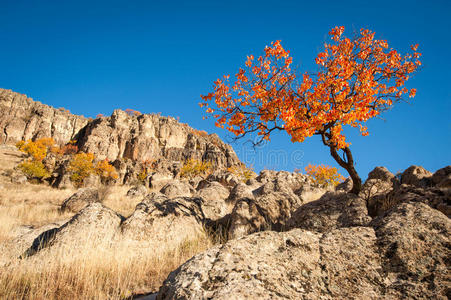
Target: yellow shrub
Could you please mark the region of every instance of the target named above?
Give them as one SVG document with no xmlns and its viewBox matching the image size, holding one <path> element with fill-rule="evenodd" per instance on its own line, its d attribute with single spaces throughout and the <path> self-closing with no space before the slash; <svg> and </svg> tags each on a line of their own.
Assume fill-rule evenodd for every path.
<svg viewBox="0 0 451 300">
<path fill-rule="evenodd" d="M 42 138 L 35 141 L 28 140 L 27 142 L 21 141 L 16 144 L 16 147 L 21 151 L 25 153 L 32 158 L 37 161 L 42 161 L 47 155 L 48 150 L 53 147 L 54 147 L 55 143 L 55 141 L 51 138 Z"/>
<path fill-rule="evenodd" d="M 339 175 L 337 168 L 328 166 L 320 165 L 317 166 L 309 164 L 305 169 L 306 173 L 311 176 L 315 184 L 325 187 L 332 185 L 333 186 L 337 185 L 345 179 L 340 173 Z"/>
<path fill-rule="evenodd" d="M 18 168 L 30 179 L 37 178 L 42 180 L 43 179 L 47 178 L 51 175 L 50 174 L 41 161 L 32 160 L 28 160 L 19 164 Z"/>
<path fill-rule="evenodd" d="M 255 173 L 253 170 L 252 166 L 248 167 L 245 166 L 247 165 L 242 164 L 240 165 L 236 165 L 228 168 L 228 171 L 232 173 L 238 177 L 244 182 L 254 177 L 255 177 Z"/>
<path fill-rule="evenodd" d="M 180 176 L 183 177 L 189 178 L 197 176 L 204 176 L 210 173 L 211 173 L 212 166 L 210 162 L 204 162 L 200 160 L 192 159 L 186 160 L 181 170 Z"/>
<path fill-rule="evenodd" d="M 144 184 L 148 175 L 148 173 L 146 169 L 143 169 L 139 174 L 138 172 L 137 178 L 140 182 Z"/>
<path fill-rule="evenodd" d="M 75 154 L 72 160 L 69 165 L 69 170 L 72 174 L 70 179 L 78 185 L 82 184 L 84 179 L 90 175 L 95 173 L 95 169 L 93 165 L 94 154 L 90 153 L 86 153 L 80 152 L 82 153 Z"/>
<path fill-rule="evenodd" d="M 98 162 L 97 163 L 95 169 L 96 173 L 101 177 L 102 181 L 104 181 L 110 179 L 117 179 L 118 175 L 114 166 L 110 164 L 108 160 L 106 159 Z"/>
</svg>

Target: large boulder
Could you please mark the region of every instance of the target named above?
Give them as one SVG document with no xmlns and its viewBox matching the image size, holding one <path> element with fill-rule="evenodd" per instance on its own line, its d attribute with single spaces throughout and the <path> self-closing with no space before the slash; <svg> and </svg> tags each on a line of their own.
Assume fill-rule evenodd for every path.
<svg viewBox="0 0 451 300">
<path fill-rule="evenodd" d="M 164 186 L 160 191 L 161 193 L 165 195 L 169 198 L 184 197 L 190 197 L 192 192 L 194 191 L 193 189 L 188 182 L 184 181 L 174 180 Z"/>
<path fill-rule="evenodd" d="M 319 200 L 313 201 L 303 205 L 294 212 L 291 217 L 286 223 L 287 228 L 301 228 L 321 232 L 327 232 L 337 228 L 346 227 L 365 226 L 372 220 L 368 213 L 365 200 L 353 194 L 337 192 L 328 192 L 322 196 Z"/>
<path fill-rule="evenodd" d="M 216 220 L 223 217 L 228 214 L 232 211 L 233 206 L 230 202 L 226 201 L 230 194 L 228 189 L 221 184 L 217 182 L 210 182 L 204 187 L 198 191 L 197 190 L 196 196 L 202 198 L 202 209 L 205 217 L 211 220 Z"/>
<path fill-rule="evenodd" d="M 451 166 L 447 166 L 445 167 L 440 169 L 435 172 L 431 178 L 433 185 L 434 183 L 437 187 L 444 188 L 451 188 Z"/>
<path fill-rule="evenodd" d="M 100 201 L 99 197 L 99 193 L 98 189 L 92 188 L 81 188 L 76 191 L 73 195 L 63 201 L 60 208 L 62 212 L 68 211 L 73 212 L 78 212 L 86 206 L 91 203 L 98 202 Z"/>
<path fill-rule="evenodd" d="M 297 190 L 303 186 L 309 183 L 309 177 L 296 172 L 279 171 L 269 170 L 262 170 L 256 178 L 257 181 L 263 184 L 277 180 L 277 181 L 282 182 L 287 186 L 293 191 Z"/>
<path fill-rule="evenodd" d="M 377 167 L 368 174 L 368 178 L 363 185 L 359 195 L 362 198 L 366 201 L 368 210 L 370 215 L 374 217 L 381 214 L 390 208 L 388 197 L 387 195 L 399 186 L 399 182 L 397 178 L 390 172 L 384 167 Z"/>
<path fill-rule="evenodd" d="M 430 185 L 431 179 L 431 178 L 433 174 L 422 167 L 413 165 L 408 168 L 402 173 L 401 178 L 401 183 L 404 184 L 412 185 L 420 187 L 426 187 Z"/>
<path fill-rule="evenodd" d="M 280 233 L 268 231 L 250 235 L 242 239 L 232 240 L 223 245 L 216 246 L 196 256 L 170 274 L 158 292 L 157 299 L 373 299 L 380 295 L 382 282 L 378 269 L 380 265 L 375 244 L 376 238 L 372 228 L 350 228 L 335 231 L 323 236 L 319 234 L 299 229 Z"/>
<path fill-rule="evenodd" d="M 444 215 L 426 204 L 415 202 L 401 204 L 383 215 L 376 218 L 366 226 L 357 226 L 332 229 L 323 233 L 297 229 L 286 232 L 267 231 L 256 233 L 215 246 L 191 259 L 170 274 L 164 282 L 157 295 L 157 299 L 334 299 L 449 299 L 451 247 L 449 241 L 451 230 L 451 220 Z"/>
<path fill-rule="evenodd" d="M 168 199 L 167 196 L 157 193 L 150 193 L 142 202 L 137 205 L 134 213 L 121 224 L 122 236 L 127 239 L 154 244 L 169 243 L 177 244 L 194 237 L 203 230 L 202 226 L 205 218 L 202 211 L 200 199 L 192 198 L 178 198 Z"/>
<path fill-rule="evenodd" d="M 376 179 L 381 180 L 387 182 L 394 180 L 395 178 L 394 174 L 393 174 L 386 168 L 382 166 L 381 166 L 374 168 L 368 175 L 368 180 L 371 179 Z"/>
<path fill-rule="evenodd" d="M 212 182 L 218 182 L 228 189 L 231 189 L 236 185 L 241 182 L 239 178 L 234 174 L 228 171 L 218 170 L 217 170 L 211 174 L 204 180 L 200 181 L 197 187 L 197 189 L 201 189 L 207 186 Z"/>
<path fill-rule="evenodd" d="M 439 210 L 446 215 L 451 218 L 451 189 L 442 189 L 435 187 L 427 188 L 423 188 L 410 185 L 402 185 L 396 189 L 391 192 L 386 196 L 385 205 L 383 208 L 382 213 L 397 205 L 400 203 L 411 202 L 419 202 L 424 203 L 435 209 Z"/>
<path fill-rule="evenodd" d="M 116 237 L 118 228 L 122 221 L 123 217 L 100 203 L 91 203 L 79 212 L 66 223 L 60 227 L 51 229 L 42 233 L 35 239 L 30 247 L 24 252 L 23 257 L 27 257 L 35 254 L 45 248 L 62 247 L 66 249 L 75 250 L 79 248 L 89 248 L 109 243 Z"/>
<path fill-rule="evenodd" d="M 388 280 L 387 287 L 391 292 L 392 298 L 401 299 L 445 299 L 450 296 L 451 279 L 450 275 L 451 251 L 450 239 L 451 233 L 451 220 L 440 212 L 420 202 L 407 202 L 395 207 L 384 216 L 375 219 L 371 225 L 375 227 L 378 238 L 378 247 L 383 257 L 382 270 Z"/>
<path fill-rule="evenodd" d="M 150 176 L 150 187 L 156 190 L 159 190 L 167 184 L 173 181 L 173 174 L 167 173 L 168 172 L 163 173 L 161 172 L 157 172 L 159 173 L 154 173 L 154 174 Z"/>
<path fill-rule="evenodd" d="M 239 200 L 243 198 L 245 198 L 254 199 L 253 188 L 253 187 L 243 183 L 239 183 L 232 189 L 229 195 L 228 200 L 230 203 L 235 203 Z"/>
</svg>

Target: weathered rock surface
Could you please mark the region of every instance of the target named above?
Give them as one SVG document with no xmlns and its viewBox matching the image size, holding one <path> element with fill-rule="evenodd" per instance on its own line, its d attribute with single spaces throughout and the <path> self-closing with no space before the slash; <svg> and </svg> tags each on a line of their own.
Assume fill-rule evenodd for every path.
<svg viewBox="0 0 451 300">
<path fill-rule="evenodd" d="M 194 189 L 185 181 L 174 180 L 164 186 L 160 191 L 161 193 L 165 195 L 169 198 L 184 197 L 190 197 Z"/>
<path fill-rule="evenodd" d="M 75 193 L 63 202 L 60 208 L 62 212 L 69 211 L 74 212 L 78 212 L 86 206 L 91 203 L 98 202 L 99 200 L 99 193 L 97 189 L 93 188 L 81 188 Z"/>
<path fill-rule="evenodd" d="M 202 209 L 204 214 L 207 219 L 214 220 L 220 219 L 231 212 L 233 208 L 233 204 L 227 201 L 226 200 L 230 194 L 228 189 L 221 184 L 217 182 L 210 182 L 204 187 L 198 191 L 196 195 L 202 199 Z"/>
<path fill-rule="evenodd" d="M 447 166 L 445 167 L 440 169 L 435 172 L 431 178 L 432 183 L 441 188 L 451 188 L 451 166 Z"/>
<path fill-rule="evenodd" d="M 422 167 L 420 166 L 411 166 L 404 171 L 401 176 L 401 183 L 404 184 L 412 185 L 420 187 L 426 187 L 430 185 L 430 181 L 433 174 Z"/>
<path fill-rule="evenodd" d="M 231 240 L 222 245 L 218 245 L 194 257 L 170 274 L 159 291 L 156 299 L 445 299 L 449 298 L 451 246 L 449 240 L 451 225 L 451 220 L 441 213 L 422 203 L 403 203 L 389 212 L 363 227 L 359 226 L 332 229 L 323 233 L 297 229 L 286 232 L 266 231 L 252 234 L 243 238 Z M 330 192 L 329 195 L 340 196 Z"/>
<path fill-rule="evenodd" d="M 121 229 L 123 237 L 138 241 L 145 241 L 156 244 L 170 242 L 174 245 L 196 236 L 201 231 L 204 218 L 200 199 L 192 198 L 181 198 L 168 199 L 166 196 L 159 193 L 150 193 L 142 202 L 138 204 L 133 214 L 124 221 L 121 225 Z"/>
<path fill-rule="evenodd" d="M 111 161 L 121 158 L 127 158 L 132 160 L 151 161 L 163 157 L 169 161 L 184 161 L 190 158 L 209 161 L 215 166 L 219 168 L 229 167 L 239 163 L 238 159 L 231 146 L 224 143 L 215 135 L 201 135 L 187 125 L 180 123 L 172 117 L 162 117 L 158 115 L 143 114 L 138 116 L 131 116 L 122 110 L 115 110 L 111 116 L 100 118 L 88 123 L 86 127 L 81 130 L 78 145 L 82 151 L 95 153 L 101 159 L 107 158 Z"/>
<path fill-rule="evenodd" d="M 217 246 L 195 257 L 170 274 L 158 293 L 157 299 L 317 299 L 326 298 L 330 299 L 369 298 L 377 296 L 380 292 L 379 282 L 381 281 L 379 274 L 372 264 L 379 266 L 379 258 L 373 251 L 376 239 L 373 230 L 369 228 L 354 228 L 337 231 L 323 237 L 319 234 L 299 229 L 288 232 L 278 233 L 269 231 L 253 234 L 242 239 L 232 240 L 222 246 Z M 348 259 L 343 259 L 340 249 L 348 255 Z M 363 252 L 368 253 L 366 257 L 359 254 Z"/>
<path fill-rule="evenodd" d="M 378 239 L 378 245 L 383 259 L 382 263 L 383 273 L 388 280 L 387 288 L 395 298 L 410 299 L 445 299 L 450 296 L 451 279 L 450 275 L 451 267 L 451 245 L 450 241 L 451 231 L 451 220 L 440 212 L 422 203 L 409 202 L 400 204 L 385 215 L 374 220 L 372 224 L 375 228 Z"/>
<path fill-rule="evenodd" d="M 33 100 L 24 95 L 13 92 L 10 90 L 0 89 L 0 110 L 2 113 L 0 116 L 0 142 L 12 142 L 20 140 L 25 140 L 44 137 L 52 137 L 58 142 L 63 143 L 67 142 L 75 138 L 80 130 L 88 123 L 88 119 L 82 116 L 76 116 L 63 109 L 57 109 Z"/>
<path fill-rule="evenodd" d="M 132 198 L 144 197 L 147 193 L 147 188 L 143 185 L 138 185 L 133 187 L 128 190 L 126 196 Z"/>
<path fill-rule="evenodd" d="M 303 205 L 294 212 L 286 224 L 287 228 L 301 228 L 319 232 L 327 232 L 336 228 L 360 226 L 365 226 L 372 220 L 368 213 L 365 200 L 355 195 L 346 193 L 334 192 L 328 192 L 322 196 L 319 200 L 313 201 Z"/>
</svg>

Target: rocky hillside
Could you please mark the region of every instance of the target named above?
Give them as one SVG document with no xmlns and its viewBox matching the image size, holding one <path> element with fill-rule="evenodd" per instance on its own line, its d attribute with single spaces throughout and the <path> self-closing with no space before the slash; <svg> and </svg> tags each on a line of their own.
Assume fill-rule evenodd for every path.
<svg viewBox="0 0 451 300">
<path fill-rule="evenodd" d="M 129 159 L 133 161 L 159 160 L 169 162 L 180 162 L 190 158 L 211 162 L 213 166 L 220 169 L 229 167 L 240 163 L 232 147 L 226 144 L 215 134 L 209 135 L 205 132 L 199 131 L 179 122 L 171 117 L 164 117 L 152 114 L 132 115 L 120 110 L 115 110 L 111 116 L 92 119 L 74 115 L 62 108 L 56 109 L 10 90 L 0 89 L 0 109 L 2 113 L 0 117 L 0 141 L 9 143 L 21 140 L 35 139 L 43 137 L 52 137 L 59 143 L 65 143 L 75 139 L 79 150 L 93 153 L 100 159 L 108 158 L 112 162 L 119 159 Z"/>
</svg>

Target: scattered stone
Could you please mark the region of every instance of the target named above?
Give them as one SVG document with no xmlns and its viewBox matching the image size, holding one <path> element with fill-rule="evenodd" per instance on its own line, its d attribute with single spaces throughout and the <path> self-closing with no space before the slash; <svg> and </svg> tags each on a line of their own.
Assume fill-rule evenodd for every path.
<svg viewBox="0 0 451 300">
<path fill-rule="evenodd" d="M 99 190 L 92 188 L 81 188 L 63 202 L 60 208 L 62 212 L 68 211 L 77 213 L 86 206 L 91 203 L 98 202 L 100 201 L 99 196 Z"/>
<path fill-rule="evenodd" d="M 161 193 L 166 195 L 168 198 L 185 197 L 190 197 L 193 189 L 188 183 L 184 181 L 174 180 L 164 186 L 160 191 Z"/>
</svg>

